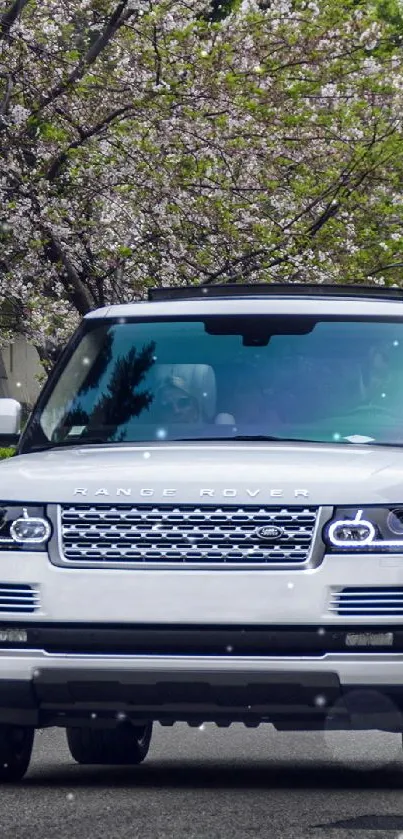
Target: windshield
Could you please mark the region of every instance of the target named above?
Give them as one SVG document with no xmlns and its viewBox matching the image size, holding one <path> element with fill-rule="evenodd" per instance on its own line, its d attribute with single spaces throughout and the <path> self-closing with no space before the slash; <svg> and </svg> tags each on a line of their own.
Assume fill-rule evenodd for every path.
<svg viewBox="0 0 403 839">
<path fill-rule="evenodd" d="M 242 316 L 117 322 L 108 320 L 91 322 L 44 402 L 40 403 L 26 434 L 28 448 L 44 445 L 67 445 L 82 441 L 108 443 L 195 439 L 270 438 L 313 441 L 403 443 L 403 322 L 346 319 L 342 320 L 293 317 Z"/>
</svg>

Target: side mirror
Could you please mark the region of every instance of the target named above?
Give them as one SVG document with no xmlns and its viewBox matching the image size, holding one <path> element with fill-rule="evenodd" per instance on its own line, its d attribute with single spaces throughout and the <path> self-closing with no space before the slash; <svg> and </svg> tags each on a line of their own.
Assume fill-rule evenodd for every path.
<svg viewBox="0 0 403 839">
<path fill-rule="evenodd" d="M 6 398 L 0 398 L 0 444 L 5 445 L 13 445 L 17 443 L 20 435 L 21 427 L 21 416 L 22 408 L 20 403 L 14 399 Z"/>
</svg>

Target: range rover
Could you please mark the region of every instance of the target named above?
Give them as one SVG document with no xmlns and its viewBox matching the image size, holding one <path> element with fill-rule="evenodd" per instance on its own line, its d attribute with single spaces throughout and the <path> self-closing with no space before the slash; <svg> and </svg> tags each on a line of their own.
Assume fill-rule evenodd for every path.
<svg viewBox="0 0 403 839">
<path fill-rule="evenodd" d="M 16 441 L 16 454 L 0 466 L 0 780 L 19 781 L 28 769 L 36 728 L 63 726 L 73 759 L 86 764 L 138 764 L 148 755 L 153 723 L 200 725 L 208 720 L 225 727 L 234 722 L 295 730 L 370 728 L 403 732 L 403 290 L 377 287 L 268 284 L 152 289 L 147 301 L 105 307 L 86 316 L 56 364 L 21 435 L 19 404 L 0 399 L 0 433 Z"/>
</svg>

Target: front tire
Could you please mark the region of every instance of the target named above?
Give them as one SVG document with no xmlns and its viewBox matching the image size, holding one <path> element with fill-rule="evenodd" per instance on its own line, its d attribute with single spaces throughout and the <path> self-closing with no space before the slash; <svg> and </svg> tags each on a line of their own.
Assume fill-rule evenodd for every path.
<svg viewBox="0 0 403 839">
<path fill-rule="evenodd" d="M 70 727 L 66 729 L 67 741 L 71 756 L 78 764 L 97 765 L 137 765 L 145 759 L 149 750 L 152 733 L 152 722 L 142 726 L 137 726 L 129 724 L 121 725 L 113 729 L 76 728 Z"/>
<path fill-rule="evenodd" d="M 0 724 L 0 783 L 11 783 L 21 780 L 27 772 L 31 758 L 35 732 L 34 728 L 4 724 Z"/>
</svg>

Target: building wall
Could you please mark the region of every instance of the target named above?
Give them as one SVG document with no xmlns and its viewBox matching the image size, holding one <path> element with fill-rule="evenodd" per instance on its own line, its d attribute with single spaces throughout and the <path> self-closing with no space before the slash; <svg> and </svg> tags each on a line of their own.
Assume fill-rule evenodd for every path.
<svg viewBox="0 0 403 839">
<path fill-rule="evenodd" d="M 37 350 L 32 346 L 21 336 L 16 336 L 14 342 L 0 351 L 0 397 L 13 398 L 30 407 L 34 404 L 42 386 L 40 376 L 44 382 L 44 373 Z"/>
</svg>

